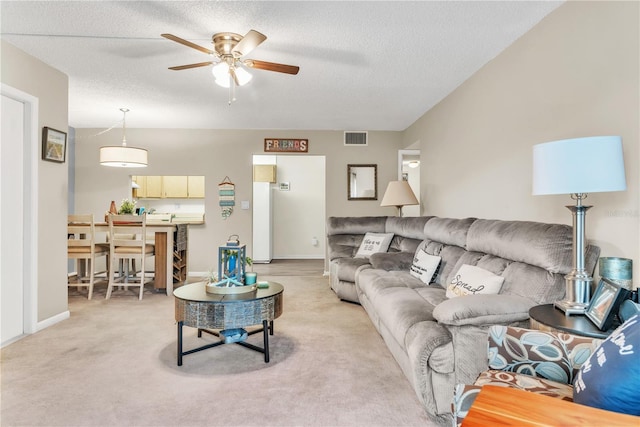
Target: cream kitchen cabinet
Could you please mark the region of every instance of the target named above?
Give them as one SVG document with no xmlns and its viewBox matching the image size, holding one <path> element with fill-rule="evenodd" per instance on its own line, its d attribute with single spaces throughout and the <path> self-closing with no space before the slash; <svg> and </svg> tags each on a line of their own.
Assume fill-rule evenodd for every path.
<svg viewBox="0 0 640 427">
<path fill-rule="evenodd" d="M 146 198 L 161 198 L 163 195 L 163 176 L 145 176 L 145 191 L 144 193 Z"/>
<path fill-rule="evenodd" d="M 163 190 L 163 198 L 188 198 L 188 176 L 162 176 Z"/>
<path fill-rule="evenodd" d="M 133 196 L 140 199 L 180 198 L 204 198 L 204 176 L 132 176 L 132 181 L 136 183 L 139 188 L 133 190 Z"/>
<path fill-rule="evenodd" d="M 205 198 L 205 181 L 204 176 L 188 176 L 188 198 Z"/>
</svg>

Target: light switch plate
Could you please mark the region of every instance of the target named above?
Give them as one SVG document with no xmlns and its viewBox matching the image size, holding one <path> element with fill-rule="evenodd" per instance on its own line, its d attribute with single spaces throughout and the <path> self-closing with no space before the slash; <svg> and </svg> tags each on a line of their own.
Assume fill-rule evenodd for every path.
<svg viewBox="0 0 640 427">
<path fill-rule="evenodd" d="M 246 210 L 250 209 L 250 202 L 245 200 L 244 200 L 242 201 L 241 202 L 241 209 Z"/>
</svg>

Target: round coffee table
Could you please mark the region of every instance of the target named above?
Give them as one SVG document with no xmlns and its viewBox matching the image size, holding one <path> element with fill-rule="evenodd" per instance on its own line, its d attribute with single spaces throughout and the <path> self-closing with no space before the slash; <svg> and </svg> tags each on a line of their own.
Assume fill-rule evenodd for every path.
<svg viewBox="0 0 640 427">
<path fill-rule="evenodd" d="M 269 281 L 267 288 L 259 288 L 251 292 L 236 294 L 219 294 L 207 293 L 205 288 L 206 282 L 199 282 L 179 287 L 174 291 L 175 301 L 175 318 L 177 322 L 177 364 L 181 367 L 183 356 L 214 347 L 226 343 L 222 341 L 209 344 L 183 352 L 183 326 L 198 328 L 198 337 L 201 337 L 203 332 L 220 337 L 220 330 L 241 329 L 249 326 L 262 324 L 262 328 L 249 332 L 248 335 L 263 332 L 264 348 L 242 341 L 234 343 L 264 354 L 265 363 L 269 363 L 269 351 L 268 336 L 274 333 L 273 321 L 282 314 L 284 288 L 280 283 Z"/>
</svg>

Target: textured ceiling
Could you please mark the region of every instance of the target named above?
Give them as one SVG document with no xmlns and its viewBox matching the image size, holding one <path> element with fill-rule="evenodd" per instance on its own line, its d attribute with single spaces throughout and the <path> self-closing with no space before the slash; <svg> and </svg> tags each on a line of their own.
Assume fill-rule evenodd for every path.
<svg viewBox="0 0 640 427">
<path fill-rule="evenodd" d="M 418 2 L 396 1 L 356 2 L 269 1 L 247 2 L 85 1 L 19 2 L 1 1 L 1 38 L 69 76 L 69 125 L 79 128 L 107 128 L 122 119 L 121 107 L 129 108 L 127 127 L 142 128 L 365 130 L 403 130 L 563 2 L 541 1 L 434 1 Z M 211 60 L 205 54 L 160 37 L 160 33 L 170 33 L 209 48 L 212 34 L 226 31 L 244 34 L 253 28 L 269 38 L 246 57 L 255 59 L 301 66 L 297 76 L 252 69 L 253 81 L 237 90 L 237 100 L 229 107 L 227 90 L 214 84 L 209 67 L 172 72 L 168 67 Z"/>
</svg>

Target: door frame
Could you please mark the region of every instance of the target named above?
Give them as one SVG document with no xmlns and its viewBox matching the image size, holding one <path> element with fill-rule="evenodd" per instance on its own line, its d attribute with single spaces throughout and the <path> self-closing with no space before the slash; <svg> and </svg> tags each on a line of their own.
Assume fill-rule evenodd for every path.
<svg viewBox="0 0 640 427">
<path fill-rule="evenodd" d="M 23 175 L 23 187 L 25 195 L 23 208 L 25 213 L 23 225 L 24 246 L 23 253 L 23 276 L 24 280 L 23 299 L 23 325 L 24 333 L 20 338 L 37 331 L 37 325 L 38 319 L 37 314 L 38 266 L 38 191 L 39 139 L 38 129 L 39 125 L 39 99 L 27 93 L 2 83 L 0 89 L 1 94 L 24 104 L 24 133 L 23 148 L 24 152 Z M 0 343 L 4 345 L 9 343 Z"/>
</svg>

